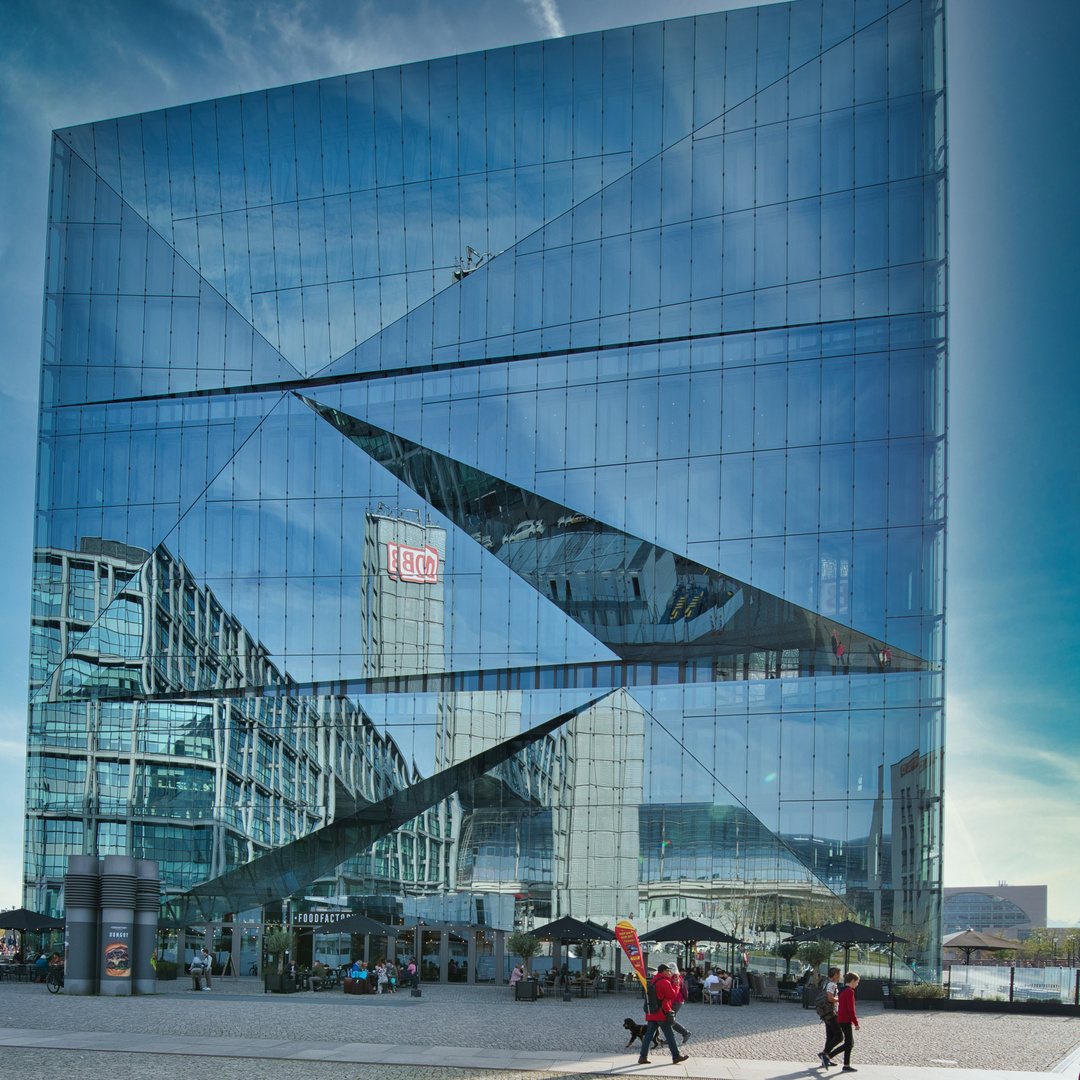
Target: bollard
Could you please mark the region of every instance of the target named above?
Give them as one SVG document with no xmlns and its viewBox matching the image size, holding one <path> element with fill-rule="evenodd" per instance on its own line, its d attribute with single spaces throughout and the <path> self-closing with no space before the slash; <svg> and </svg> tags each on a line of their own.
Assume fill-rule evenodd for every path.
<svg viewBox="0 0 1080 1080">
<path fill-rule="evenodd" d="M 99 981 L 99 993 L 111 996 L 129 996 L 132 991 L 132 957 L 137 871 L 135 859 L 129 856 L 109 855 L 105 857 L 101 880 L 100 898 Z"/>
<path fill-rule="evenodd" d="M 151 860 L 137 860 L 137 868 L 132 957 L 132 980 L 131 993 L 136 994 L 152 994 L 156 992 L 156 962 L 158 915 L 160 904 L 160 888 L 158 862 Z"/>
<path fill-rule="evenodd" d="M 100 861 L 96 856 L 72 855 L 68 861 L 68 869 L 64 879 L 65 915 L 65 954 L 64 993 L 74 995 L 94 995 L 98 989 L 98 942 L 100 894 Z"/>
</svg>

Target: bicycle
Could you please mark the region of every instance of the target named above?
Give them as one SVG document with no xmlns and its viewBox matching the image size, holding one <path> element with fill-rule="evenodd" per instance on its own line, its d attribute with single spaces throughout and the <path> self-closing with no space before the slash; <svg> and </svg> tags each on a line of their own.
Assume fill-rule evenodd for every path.
<svg viewBox="0 0 1080 1080">
<path fill-rule="evenodd" d="M 55 994 L 59 992 L 64 985 L 64 974 L 63 970 L 54 970 L 49 971 L 45 980 L 49 993 Z"/>
</svg>

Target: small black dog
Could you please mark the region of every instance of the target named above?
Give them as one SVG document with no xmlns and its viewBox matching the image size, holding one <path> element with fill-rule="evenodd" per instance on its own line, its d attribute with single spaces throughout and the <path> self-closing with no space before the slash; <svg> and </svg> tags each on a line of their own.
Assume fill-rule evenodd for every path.
<svg viewBox="0 0 1080 1080">
<path fill-rule="evenodd" d="M 627 1049 L 637 1040 L 642 1039 L 646 1031 L 646 1025 L 637 1023 L 633 1019 L 628 1017 L 624 1021 L 623 1027 L 630 1032 L 630 1038 L 627 1044 Z M 652 1048 L 660 1048 L 660 1040 L 659 1029 L 653 1034 Z M 643 1047 L 643 1052 L 648 1048 Z"/>
</svg>

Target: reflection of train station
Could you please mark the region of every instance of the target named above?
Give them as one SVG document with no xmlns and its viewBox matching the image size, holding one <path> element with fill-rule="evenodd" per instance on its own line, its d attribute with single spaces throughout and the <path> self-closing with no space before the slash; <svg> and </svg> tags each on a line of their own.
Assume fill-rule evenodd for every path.
<svg viewBox="0 0 1080 1080">
<path fill-rule="evenodd" d="M 159 861 L 172 950 L 197 936 L 245 969 L 260 961 L 263 931 L 342 911 L 367 914 L 398 934 L 394 943 L 304 938 L 315 953 L 406 948 L 432 977 L 504 978 L 502 935 L 566 916 L 647 930 L 684 915 L 732 929 L 807 920 L 830 904 L 910 938 L 940 912 L 944 621 L 944 140 L 942 98 L 940 5 L 913 0 L 870 22 L 797 0 L 354 74 L 56 131 L 46 283 L 28 744 L 25 902 L 57 914 L 69 856 L 121 854 Z M 938 963 L 934 929 L 912 946 L 928 965 Z"/>
</svg>

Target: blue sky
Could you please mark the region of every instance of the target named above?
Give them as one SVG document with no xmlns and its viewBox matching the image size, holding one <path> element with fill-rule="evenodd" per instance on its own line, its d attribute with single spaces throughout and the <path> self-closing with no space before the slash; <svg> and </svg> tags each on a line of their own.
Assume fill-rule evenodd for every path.
<svg viewBox="0 0 1080 1080">
<path fill-rule="evenodd" d="M 946 885 L 1048 884 L 1050 921 L 1080 922 L 1080 501 L 1078 496 L 1080 361 L 1074 322 L 1080 307 L 1080 226 L 1077 209 L 1080 129 L 1074 58 L 1080 54 L 1080 5 L 1071 0 L 947 0 L 950 114 L 950 522 L 948 555 Z M 0 760 L 0 908 L 20 904 L 25 718 L 37 394 L 50 133 L 52 129 L 201 99 L 379 66 L 742 4 L 685 0 L 359 0 L 234 0 L 99 0 L 94 5 L 22 0 L 0 7 L 0 486 L 5 525 L 0 534 Z"/>
</svg>

